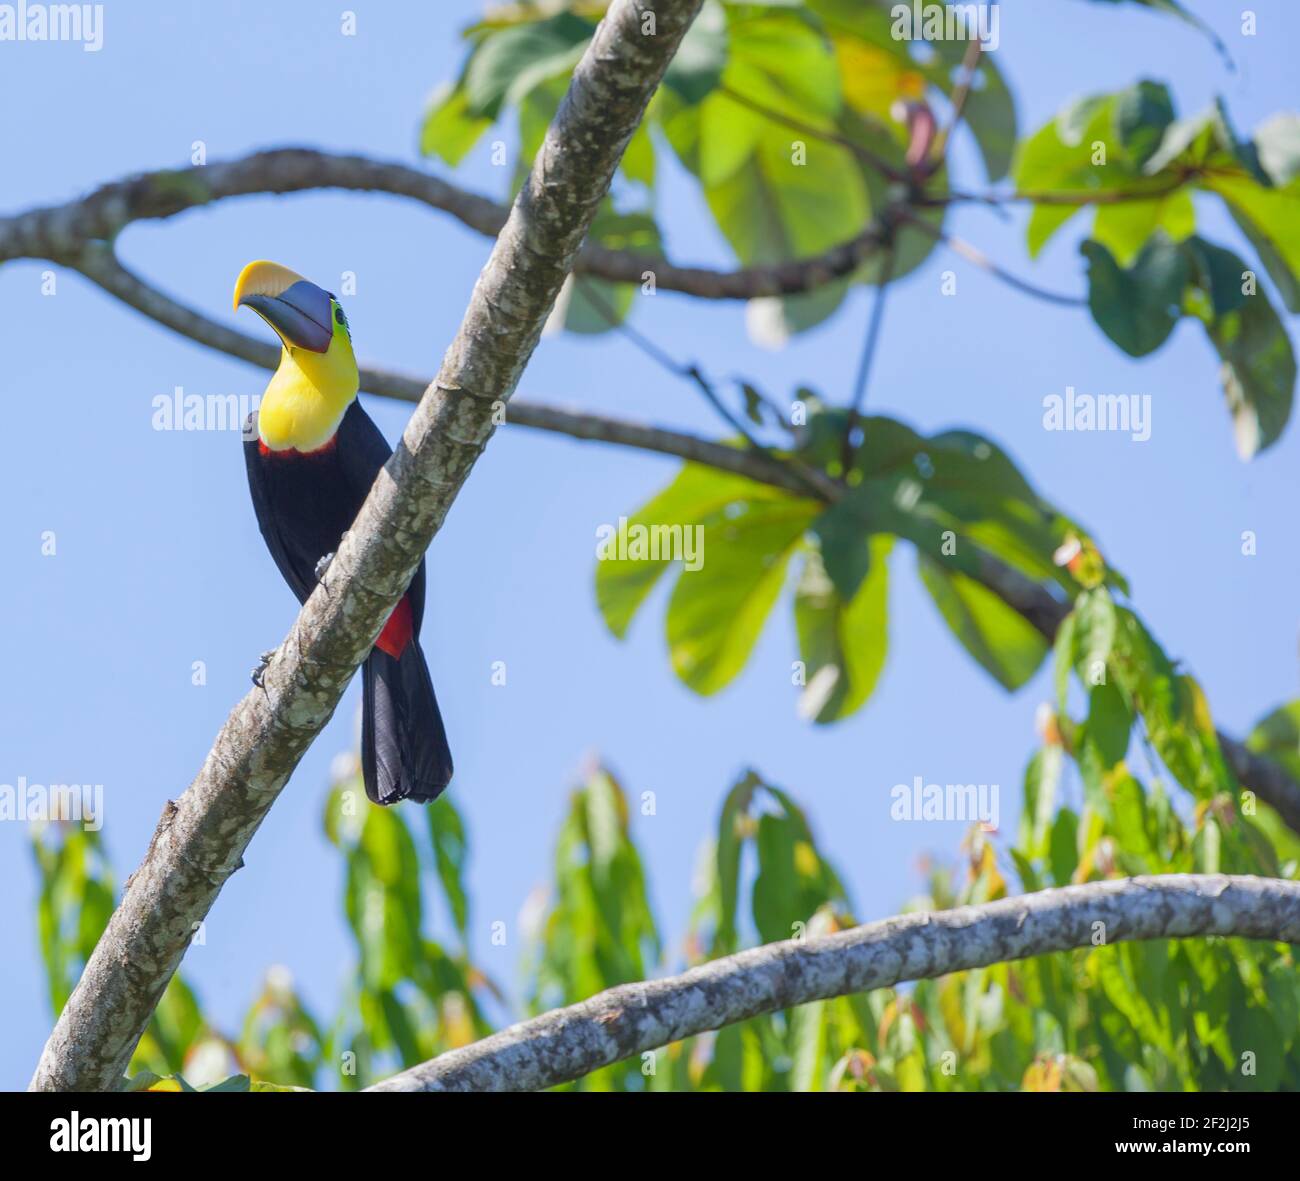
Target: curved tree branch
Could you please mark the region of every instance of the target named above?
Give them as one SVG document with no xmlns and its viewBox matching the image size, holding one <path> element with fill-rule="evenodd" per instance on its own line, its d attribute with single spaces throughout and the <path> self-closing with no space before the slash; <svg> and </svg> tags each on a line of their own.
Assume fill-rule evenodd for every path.
<svg viewBox="0 0 1300 1181">
<path fill-rule="evenodd" d="M 797 469 L 765 452 L 732 447 L 689 434 L 608 417 L 512 399 L 506 412 L 507 422 L 590 441 L 603 442 L 665 454 L 743 476 L 800 495 L 809 495 L 811 469 Z M 189 339 L 271 370 L 279 363 L 279 348 L 227 327 L 173 300 L 124 268 L 106 244 L 92 242 L 71 265 L 125 303 Z M 1035 627 L 1051 643 L 1071 607 L 1045 587 L 982 551 L 978 579 Z M 1290 828 L 1300 834 L 1300 786 L 1280 766 L 1220 730 L 1216 737 L 1237 780 L 1274 808 Z M 363 365 L 360 378 L 363 391 L 407 401 L 418 401 L 426 386 L 422 379 Z M 843 495 L 843 486 L 828 478 L 815 481 L 815 494 L 828 503 Z"/>
<path fill-rule="evenodd" d="M 83 198 L 61 205 L 37 208 L 0 220 L 0 263 L 21 258 L 43 259 L 75 266 L 88 242 L 112 243 L 123 228 L 135 221 L 165 218 L 224 199 L 255 194 L 282 194 L 324 189 L 379 192 L 406 197 L 452 215 L 468 227 L 494 238 L 506 222 L 508 210 L 487 198 L 460 189 L 439 178 L 398 163 L 300 148 L 281 148 L 258 152 L 238 159 L 185 169 L 148 172 L 101 186 Z M 848 275 L 875 252 L 882 240 L 882 230 L 874 222 L 852 239 L 814 258 L 729 271 L 678 266 L 659 256 L 610 249 L 588 242 L 579 253 L 574 270 L 597 278 L 640 285 L 652 274 L 656 287 L 708 299 L 743 300 L 807 292 Z"/>
<path fill-rule="evenodd" d="M 195 781 L 174 805 L 169 802 L 143 862 L 131 878 L 42 1054 L 31 1087 L 48 1090 L 112 1089 L 120 1084 L 130 1056 L 192 936 L 305 751 L 331 715 L 358 665 L 368 653 L 493 430 L 494 410 L 511 396 L 645 107 L 702 0 L 614 0 L 574 73 L 573 80 L 471 297 L 464 319 L 435 380 L 416 407 L 398 448 L 380 475 L 329 568 L 266 670 L 262 687 L 249 693 L 228 718 Z"/>
<path fill-rule="evenodd" d="M 576 1005 L 556 1010 L 404 1071 L 368 1089 L 375 1091 L 460 1091 L 539 1090 L 582 1077 L 592 1071 L 706 1031 L 793 1006 L 1046 953 L 1131 941 L 1215 935 L 1300 943 L 1300 882 L 1250 877 L 1181 874 L 1106 881 L 1054 889 L 980 905 L 894 917 L 825 936 L 771 944 L 707 963 L 675 977 L 612 988 Z"/>
</svg>

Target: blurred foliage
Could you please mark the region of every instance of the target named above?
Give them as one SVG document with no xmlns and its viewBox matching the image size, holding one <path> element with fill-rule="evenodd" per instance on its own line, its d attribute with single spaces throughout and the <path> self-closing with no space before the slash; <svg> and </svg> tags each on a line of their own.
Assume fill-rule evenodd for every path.
<svg viewBox="0 0 1300 1181">
<path fill-rule="evenodd" d="M 884 667 L 887 652 L 889 563 L 896 539 L 916 548 L 922 582 L 958 642 L 1004 689 L 1018 689 L 1034 675 L 1049 650 L 1040 632 L 980 581 L 990 556 L 1052 593 L 1072 595 L 1097 582 L 1126 591 L 1123 575 L 1105 565 L 1088 531 L 1040 496 L 996 443 L 970 430 L 950 430 L 926 437 L 892 417 L 866 416 L 856 422 L 861 440 L 847 473 L 839 454 L 850 424 L 846 412 L 828 407 L 809 389 L 796 391 L 799 426 L 791 456 L 845 477 L 847 492 L 831 506 L 729 473 L 688 463 L 660 494 L 627 517 L 617 544 L 595 568 L 596 599 L 609 630 L 620 639 L 660 578 L 681 566 L 668 602 L 665 628 L 672 665 L 681 681 L 705 696 L 721 690 L 741 672 L 785 586 L 790 581 L 799 653 L 793 676 L 800 714 L 822 724 L 841 720 L 866 703 Z M 686 569 L 687 548 L 673 543 L 682 529 L 698 529 L 699 569 Z"/>
<path fill-rule="evenodd" d="M 1268 1090 L 1300 1088 L 1300 981 L 1293 947 L 1213 938 L 1106 946 L 1003 964 L 766 1015 L 611 1066 L 568 1086 L 580 1090 Z M 1213 734 L 1195 683 L 1173 671 L 1134 673 L 1133 650 L 1153 643 L 1138 622 L 1099 588 L 1082 593 L 1055 657 L 1064 701 L 1073 682 L 1087 689 L 1084 713 L 1063 704 L 1043 708 L 1042 743 L 1026 770 L 1020 819 L 1005 835 L 978 824 L 969 829 L 956 864 L 926 864 L 926 889 L 905 910 L 942 909 L 1004 897 L 1014 879 L 1026 890 L 1150 873 L 1225 872 L 1300 878 L 1300 840 L 1264 805 L 1239 792 L 1213 746 Z M 222 1036 L 203 1019 L 192 991 L 177 977 L 131 1067 L 135 1089 L 257 1091 L 320 1086 L 349 1089 L 489 1033 L 478 1002 L 494 990 L 461 943 L 450 951 L 424 934 L 423 883 L 435 881 L 463 941 L 465 834 L 445 800 L 425 811 L 375 809 L 351 774 L 328 795 L 325 828 L 344 859 L 345 913 L 359 952 L 336 1018 L 326 1030 L 307 1012 L 284 968 L 272 968 L 236 1039 Z M 633 801 L 610 772 L 597 766 L 573 792 L 556 841 L 553 881 L 527 906 L 526 1012 L 577 1002 L 605 988 L 693 965 L 760 943 L 828 934 L 857 922 L 848 892 L 798 802 L 751 770 L 741 776 L 723 799 L 715 833 L 701 849 L 695 882 L 696 901 L 682 948 L 668 952 L 649 898 L 632 816 L 654 817 L 654 792 Z M 70 981 L 97 933 L 75 893 L 91 879 L 109 888 L 97 834 L 62 827 L 35 840 L 44 897 L 60 899 L 41 937 L 51 982 Z M 1192 749 L 1203 759 L 1191 808 L 1178 808 L 1169 793 L 1162 769 Z M 1260 726 L 1296 755 L 1296 740 L 1275 719 L 1300 713 L 1293 702 Z M 1129 744 L 1125 710 L 1142 718 L 1142 742 Z M 1144 774 L 1127 759 L 1130 744 L 1146 752 Z M 418 843 L 402 812 L 426 831 Z"/>
<path fill-rule="evenodd" d="M 223 1033 L 205 1018 L 196 995 L 180 973 L 173 978 L 128 1069 L 141 1088 L 192 1089 L 195 1081 L 235 1090 L 293 1087 L 356 1090 L 397 1070 L 478 1039 L 491 1031 L 480 1006 L 487 997 L 502 1002 L 495 984 L 469 960 L 465 944 L 470 914 L 464 875 L 467 848 L 461 818 L 446 795 L 431 807 L 406 812 L 422 829 L 417 839 L 402 812 L 369 806 L 353 759 L 345 775 L 331 787 L 325 806 L 325 833 L 343 860 L 345 918 L 358 950 L 335 1018 L 326 1024 L 311 1013 L 283 965 L 269 969 L 236 1034 Z M 110 915 L 115 893 L 99 833 L 60 823 L 33 834 L 41 885 L 38 924 L 53 1013 L 61 1009 Z M 427 935 L 425 889 L 441 898 L 457 936 L 451 946 Z M 192 943 L 207 943 L 200 926 Z"/>
<path fill-rule="evenodd" d="M 1198 115 L 1179 119 L 1168 87 L 1144 78 L 1125 90 L 1073 100 L 1047 125 L 1022 137 L 1001 67 L 988 52 L 978 61 L 962 113 L 990 183 L 1009 178 L 1013 187 L 991 189 L 994 200 L 1029 204 L 1028 249 L 1033 258 L 1071 218 L 1092 209 L 1091 234 L 1080 246 L 1088 264 L 1089 308 L 1098 326 L 1121 350 L 1139 357 L 1161 346 L 1181 317 L 1200 321 L 1215 352 L 1240 454 L 1246 458 L 1277 440 L 1290 415 L 1297 368 L 1290 340 L 1258 273 L 1266 272 L 1286 310 L 1300 312 L 1300 114 L 1283 111 L 1262 123 L 1249 141 L 1238 137 L 1222 99 Z M 654 206 L 662 153 L 669 152 L 699 186 L 705 208 L 740 263 L 754 266 L 813 256 L 856 237 L 873 218 L 900 206 L 939 229 L 953 197 L 945 164 L 946 134 L 938 135 L 928 165 L 917 173 L 907 161 L 908 132 L 899 110 L 918 101 L 942 113 L 964 80 L 965 42 L 908 40 L 895 36 L 894 4 L 880 0 L 707 0 L 622 161 L 616 186 L 590 236 L 600 244 L 650 255 L 662 253 Z M 490 128 L 517 126 L 510 186 L 516 189 L 541 144 L 573 69 L 606 6 L 589 0 L 491 5 L 485 18 L 464 30 L 467 49 L 459 76 L 433 91 L 418 137 L 422 153 L 456 167 Z M 853 285 L 880 281 L 883 257 L 877 254 L 850 276 L 809 293 L 752 301 L 747 322 L 755 340 L 776 347 L 833 315 Z M 594 298 L 571 284 L 552 323 L 582 333 L 604 332 L 631 313 L 635 288 L 593 281 Z M 1223 203 L 1259 263 L 1196 236 L 1198 199 Z M 935 236 L 903 225 L 894 236 L 893 279 L 919 266 L 936 246 Z M 1174 0 L 1132 0 L 1192 23 L 1212 36 L 1230 69 L 1223 45 L 1203 23 Z M 506 140 L 493 140 L 493 163 L 505 164 Z"/>
</svg>

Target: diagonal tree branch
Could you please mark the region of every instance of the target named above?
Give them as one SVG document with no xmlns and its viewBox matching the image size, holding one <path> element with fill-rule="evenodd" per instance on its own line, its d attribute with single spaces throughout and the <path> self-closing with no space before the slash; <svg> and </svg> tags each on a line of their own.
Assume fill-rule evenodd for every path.
<svg viewBox="0 0 1300 1181">
<path fill-rule="evenodd" d="M 732 447 L 684 433 L 608 417 L 512 399 L 507 412 L 507 422 L 585 440 L 603 442 L 666 454 L 743 476 L 802 496 L 810 493 L 810 469 L 799 470 L 766 452 Z M 73 266 L 133 308 L 197 342 L 273 370 L 279 359 L 276 347 L 225 326 L 181 304 L 141 280 L 120 264 L 106 244 L 90 243 Z M 1051 643 L 1071 607 L 1044 587 L 988 554 L 980 553 L 979 580 L 1028 621 Z M 1276 763 L 1256 753 L 1226 733 L 1218 731 L 1218 741 L 1237 780 L 1275 809 L 1290 828 L 1300 834 L 1300 786 Z M 361 388 L 369 393 L 417 402 L 425 389 L 424 380 L 367 365 L 361 369 Z M 820 499 L 830 503 L 843 494 L 843 486 L 827 477 L 814 483 L 813 490 Z"/>
<path fill-rule="evenodd" d="M 324 189 L 379 192 L 406 197 L 447 213 L 478 232 L 494 238 L 505 224 L 509 210 L 487 198 L 460 189 L 439 178 L 398 163 L 300 148 L 279 148 L 194 168 L 148 172 L 101 186 L 83 198 L 62 205 L 43 207 L 0 219 L 0 263 L 23 258 L 43 259 L 75 266 L 88 242 L 112 243 L 121 230 L 135 221 L 166 218 L 225 199 L 254 194 L 282 194 Z M 812 258 L 730 271 L 678 266 L 661 257 L 585 244 L 573 268 L 592 277 L 640 285 L 652 274 L 656 287 L 709 299 L 742 300 L 806 292 L 849 275 L 880 246 L 882 229 L 873 222 L 854 238 Z"/>
<path fill-rule="evenodd" d="M 1300 943 L 1300 883 L 1253 877 L 1181 874 L 1112 880 L 1053 889 L 979 905 L 894 917 L 825 936 L 771 944 L 713 961 L 675 977 L 615 987 L 580 1003 L 548 1013 L 404 1071 L 368 1089 L 375 1091 L 472 1091 L 541 1090 L 694 1035 L 792 1006 L 1047 953 L 1097 946 L 1099 932 L 1106 943 L 1216 935 Z"/>
<path fill-rule="evenodd" d="M 436 378 L 417 405 L 400 444 L 378 479 L 328 571 L 265 672 L 263 689 L 253 690 L 232 711 L 195 780 L 175 804 L 168 804 L 141 867 L 136 870 L 45 1047 L 30 1087 L 43 1090 L 113 1089 L 120 1084 L 132 1052 L 186 947 L 304 752 L 328 720 L 360 662 L 368 652 L 494 429 L 494 410 L 512 395 L 633 131 L 702 0 L 614 0 L 575 72 L 571 85 L 472 294 L 464 319 Z"/>
</svg>

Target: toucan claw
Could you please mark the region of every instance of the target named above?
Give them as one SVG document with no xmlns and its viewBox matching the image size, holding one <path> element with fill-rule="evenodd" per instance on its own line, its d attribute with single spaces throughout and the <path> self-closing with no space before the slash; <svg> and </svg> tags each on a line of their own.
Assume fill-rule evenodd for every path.
<svg viewBox="0 0 1300 1181">
<path fill-rule="evenodd" d="M 258 665 L 250 672 L 250 679 L 257 688 L 264 688 L 263 681 L 263 676 L 277 650 L 271 649 L 261 653 Z"/>
<path fill-rule="evenodd" d="M 321 557 L 316 564 L 314 570 L 315 577 L 318 582 L 322 582 L 326 573 L 330 566 L 335 555 L 333 551 Z"/>
</svg>

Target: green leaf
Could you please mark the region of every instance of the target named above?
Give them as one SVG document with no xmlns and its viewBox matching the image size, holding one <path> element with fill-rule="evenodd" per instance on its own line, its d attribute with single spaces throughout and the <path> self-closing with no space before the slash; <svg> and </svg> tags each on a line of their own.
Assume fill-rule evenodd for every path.
<svg viewBox="0 0 1300 1181">
<path fill-rule="evenodd" d="M 754 921 L 762 941 L 769 942 L 793 938 L 797 932 L 796 924 L 810 924 L 816 911 L 827 904 L 842 901 L 843 889 L 834 870 L 818 853 L 803 812 L 787 794 L 765 783 L 764 790 L 779 804 L 779 811 L 766 810 L 758 817 L 756 841 L 758 864 L 752 895 Z"/>
<path fill-rule="evenodd" d="M 1122 146 L 1140 168 L 1158 149 L 1166 129 L 1174 120 L 1174 109 L 1168 89 L 1162 84 L 1144 80 L 1116 95 L 1115 122 Z"/>
<path fill-rule="evenodd" d="M 1108 770 L 1125 758 L 1129 744 L 1132 716 L 1122 695 L 1113 684 L 1106 682 L 1091 686 L 1089 697 L 1089 714 L 1083 730 L 1083 739 L 1090 755 L 1095 755 L 1102 770 Z"/>
<path fill-rule="evenodd" d="M 1292 777 L 1300 781 L 1300 698 L 1279 707 L 1267 715 L 1252 729 L 1244 742 L 1248 749 L 1272 759 L 1282 765 Z"/>
<path fill-rule="evenodd" d="M 611 633 L 622 639 L 634 615 L 659 578 L 682 551 L 682 545 L 660 544 L 653 539 L 670 536 L 664 531 L 676 529 L 679 544 L 684 536 L 681 531 L 728 510 L 739 513 L 748 504 L 789 499 L 788 494 L 745 478 L 700 465 L 685 464 L 675 479 L 630 518 L 621 518 L 617 529 L 611 529 L 607 554 L 599 548 L 595 577 L 597 605 Z M 639 538 L 647 538 L 644 548 L 637 544 Z"/>
<path fill-rule="evenodd" d="M 248 1075 L 239 1074 L 230 1077 L 222 1081 L 203 1088 L 201 1093 L 225 1093 L 229 1092 L 248 1093 L 250 1089 L 250 1081 Z"/>
<path fill-rule="evenodd" d="M 871 212 L 865 183 L 855 160 L 839 146 L 807 142 L 805 162 L 801 163 L 790 132 L 769 124 L 764 128 L 751 156 L 726 181 L 706 187 L 705 195 L 715 220 L 744 265 L 769 264 L 817 255 L 856 236 L 867 223 Z M 831 291 L 796 297 L 784 304 L 782 323 L 789 332 L 807 328 L 831 315 L 844 296 L 844 284 Z M 763 341 L 779 345 L 780 337 L 770 332 Z M 770 319 L 759 324 L 770 326 Z"/>
<path fill-rule="evenodd" d="M 1193 312 L 1209 323 L 1223 315 L 1242 307 L 1247 298 L 1244 289 L 1244 265 L 1239 257 L 1231 251 L 1217 246 L 1199 237 L 1192 237 L 1183 245 L 1192 267 L 1190 278 L 1193 285 L 1205 295 L 1208 301 L 1208 308 L 1203 315 L 1193 304 Z"/>
<path fill-rule="evenodd" d="M 466 65 L 461 84 L 464 89 L 466 110 L 471 117 L 496 120 L 503 106 L 515 104 L 534 87 L 546 80 L 571 71 L 581 56 L 594 31 L 595 25 L 567 10 L 547 19 L 514 25 L 488 34 L 472 53 Z"/>
<path fill-rule="evenodd" d="M 1293 312 L 1300 311 L 1300 181 L 1292 181 L 1282 188 L 1264 188 L 1246 175 L 1222 175 L 1206 178 L 1205 187 L 1221 196 L 1234 220 L 1257 251 L 1269 275 L 1277 285 L 1286 307 Z"/>
<path fill-rule="evenodd" d="M 725 11 L 717 0 L 707 0 L 684 37 L 664 77 L 664 84 L 688 103 L 697 105 L 719 85 L 728 56 L 728 41 Z"/>
<path fill-rule="evenodd" d="M 837 591 L 824 566 L 820 552 L 809 550 L 795 595 L 795 616 L 800 656 L 805 668 L 805 686 L 799 700 L 799 714 L 820 724 L 836 721 L 857 711 L 871 695 L 883 669 L 887 651 L 887 621 L 888 557 L 893 540 L 879 535 L 861 543 L 870 555 L 870 567 L 853 598 L 846 602 Z"/>
<path fill-rule="evenodd" d="M 791 550 L 816 515 L 816 506 L 790 499 L 782 503 L 751 502 L 737 516 L 705 525 L 702 540 L 703 562 L 698 570 L 683 572 L 668 604 L 667 635 L 673 667 L 681 680 L 697 692 L 708 696 L 726 686 L 742 669 L 782 588 Z"/>
<path fill-rule="evenodd" d="M 1048 643 L 1036 628 L 989 590 L 966 576 L 948 570 L 924 553 L 918 553 L 919 570 L 926 588 L 951 630 L 968 653 L 1007 690 L 1017 689 L 1033 676 L 1048 651 Z"/>
<path fill-rule="evenodd" d="M 751 799 L 763 781 L 750 770 L 742 776 L 727 794 L 720 813 L 715 853 L 715 879 L 718 898 L 715 930 L 710 951 L 715 956 L 733 953 L 738 945 L 737 926 L 737 911 L 742 843 L 742 826 L 746 822 Z"/>
<path fill-rule="evenodd" d="M 829 576 L 834 591 L 845 603 L 855 597 L 872 564 L 872 554 L 861 516 L 839 502 L 821 512 L 814 521 L 812 528 L 820 543 L 820 565 L 823 573 Z"/>
<path fill-rule="evenodd" d="M 458 85 L 445 83 L 434 92 L 429 101 L 420 132 L 419 150 L 424 156 L 437 155 L 453 167 L 458 165 L 492 123 L 491 119 L 472 115 L 469 110 L 469 101 L 466 91 Z"/>
<path fill-rule="evenodd" d="M 1260 184 L 1267 186 L 1273 182 L 1261 166 L 1255 145 L 1237 138 L 1226 106 L 1221 98 L 1217 98 L 1206 110 L 1197 115 L 1171 123 L 1167 128 L 1160 146 L 1145 163 L 1143 171 L 1151 177 L 1176 170 L 1203 172 L 1211 170 L 1217 172 L 1242 170 Z"/>
<path fill-rule="evenodd" d="M 1078 816 L 1069 808 L 1061 808 L 1052 826 L 1049 843 L 1049 862 L 1054 882 L 1059 886 L 1069 884 L 1078 863 Z"/>
<path fill-rule="evenodd" d="M 630 284 L 616 284 L 584 276 L 571 275 L 566 282 L 548 320 L 547 331 L 565 330 L 586 335 L 596 335 L 611 331 L 626 319 L 636 298 L 637 288 Z M 590 241 L 606 248 L 654 256 L 662 254 L 662 241 L 654 217 L 645 213 L 617 214 L 607 199 L 595 218 L 588 236 Z"/>
<path fill-rule="evenodd" d="M 1146 245 L 1131 268 L 1121 269 L 1105 246 L 1093 241 L 1083 242 L 1081 249 L 1089 263 L 1089 306 L 1094 319 L 1110 339 L 1132 357 L 1143 356 L 1155 350 L 1167 339 L 1181 313 L 1181 305 L 1189 274 L 1188 258 L 1178 245 L 1163 238 L 1155 238 Z"/>
<path fill-rule="evenodd" d="M 1195 210 L 1191 195 L 1184 187 L 1164 196 L 1148 200 L 1137 200 L 1098 205 L 1093 224 L 1092 238 L 1108 249 L 1122 268 L 1131 266 L 1153 235 L 1161 229 L 1170 241 L 1181 242 L 1195 232 L 1196 221 Z"/>
<path fill-rule="evenodd" d="M 436 869 L 455 923 L 463 941 L 467 933 L 469 903 L 464 877 L 468 853 L 468 846 L 463 822 L 458 812 L 446 794 L 425 809 L 431 845 L 433 849 Z"/>
<path fill-rule="evenodd" d="M 1115 97 L 1103 95 L 1078 100 L 1060 111 L 1057 116 L 1018 145 L 1011 176 L 1019 193 L 1057 192 L 1089 194 L 1117 188 L 1131 176 L 1122 166 L 1124 155 L 1114 125 Z M 1105 144 L 1106 165 L 1094 163 L 1094 144 Z"/>
<path fill-rule="evenodd" d="M 750 103 L 832 132 L 842 105 L 840 75 L 826 41 L 798 13 L 730 9 L 729 18 L 730 49 L 721 88 L 694 104 L 686 104 L 675 94 L 666 94 L 660 109 L 666 136 L 685 166 L 699 178 L 714 219 L 743 264 L 760 265 L 817 255 L 856 236 L 867 224 L 870 213 L 867 185 L 858 162 L 846 148 L 800 132 L 756 109 Z M 777 348 L 793 334 L 823 321 L 837 309 L 848 285 L 836 282 L 806 295 L 757 302 L 748 320 L 754 339 Z"/>
<path fill-rule="evenodd" d="M 1262 289 L 1247 299 L 1240 309 L 1224 314 L 1206 329 L 1223 362 L 1221 372 L 1224 390 L 1232 416 L 1238 454 L 1245 460 L 1274 443 L 1280 436 L 1290 416 L 1297 371 L 1296 361 L 1286 329 Z"/>
<path fill-rule="evenodd" d="M 1036 751 L 1026 770 L 1024 782 L 1024 797 L 1020 827 L 1020 852 L 1030 861 L 1039 861 L 1047 856 L 1059 784 L 1064 763 L 1064 752 L 1059 745 L 1049 744 Z"/>
<path fill-rule="evenodd" d="M 1222 360 L 1221 377 L 1234 423 L 1238 453 L 1245 459 L 1278 439 L 1289 418 L 1296 376 L 1296 364 L 1288 334 L 1263 290 L 1249 282 L 1251 275 L 1239 255 L 1195 237 L 1183 247 L 1191 263 L 1194 288 L 1187 301 L 1188 310 L 1200 319 Z"/>
<path fill-rule="evenodd" d="M 1037 258 L 1047 243 L 1057 231 L 1082 210 L 1082 205 L 1034 203 L 1027 227 L 1027 249 L 1031 258 Z M 1101 239 L 1094 220 L 1094 237 Z"/>
<path fill-rule="evenodd" d="M 1098 674 L 1104 675 L 1118 632 L 1119 620 L 1112 597 L 1103 586 L 1080 593 L 1073 614 L 1074 623 L 1072 659 L 1084 684 L 1090 686 L 1098 682 Z"/>
</svg>

